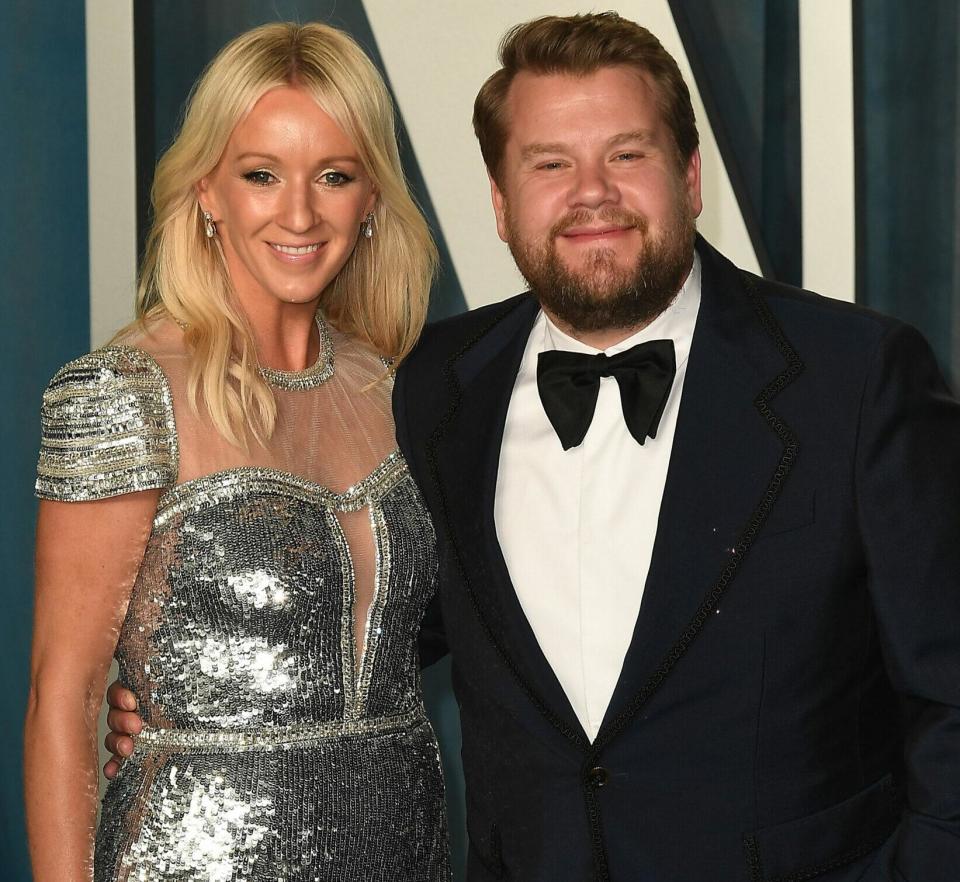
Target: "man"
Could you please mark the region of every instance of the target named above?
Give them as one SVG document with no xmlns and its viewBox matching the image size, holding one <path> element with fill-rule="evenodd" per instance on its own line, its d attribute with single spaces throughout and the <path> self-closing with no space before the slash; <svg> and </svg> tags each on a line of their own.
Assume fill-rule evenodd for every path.
<svg viewBox="0 0 960 882">
<path fill-rule="evenodd" d="M 701 210 L 698 141 L 689 95 L 674 61 L 647 30 L 609 13 L 532 21 L 509 32 L 501 51 L 503 67 L 487 81 L 476 101 L 474 122 L 489 173 L 498 226 L 532 292 L 434 325 L 398 374 L 395 396 L 398 440 L 434 516 L 441 557 L 439 606 L 424 627 L 424 660 L 450 647 L 461 715 L 470 843 L 468 879 L 677 882 L 901 882 L 944 882 L 960 878 L 960 407 L 948 396 L 927 346 L 916 332 L 893 320 L 756 278 L 737 269 L 696 235 L 694 220 Z"/>
</svg>

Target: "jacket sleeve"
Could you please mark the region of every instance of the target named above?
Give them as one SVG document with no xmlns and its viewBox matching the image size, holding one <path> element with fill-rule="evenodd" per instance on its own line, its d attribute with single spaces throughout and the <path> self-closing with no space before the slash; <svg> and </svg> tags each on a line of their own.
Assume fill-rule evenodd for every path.
<svg viewBox="0 0 960 882">
<path fill-rule="evenodd" d="M 393 393 L 392 404 L 398 445 L 418 486 L 423 487 L 423 477 L 419 472 L 422 459 L 412 447 L 408 426 L 406 400 L 407 378 L 408 372 L 402 364 L 396 375 Z M 441 659 L 448 651 L 442 617 L 439 586 L 426 610 L 421 624 L 418 641 L 420 665 L 426 667 Z"/>
<path fill-rule="evenodd" d="M 905 812 L 895 839 L 865 881 L 892 880 L 914 882 L 953 882 L 960 877 L 960 405 L 951 397 L 925 340 L 914 329 L 897 323 L 880 342 L 864 391 L 856 460 L 858 516 L 869 569 L 869 582 L 888 677 L 903 701 L 905 732 Z"/>
</svg>

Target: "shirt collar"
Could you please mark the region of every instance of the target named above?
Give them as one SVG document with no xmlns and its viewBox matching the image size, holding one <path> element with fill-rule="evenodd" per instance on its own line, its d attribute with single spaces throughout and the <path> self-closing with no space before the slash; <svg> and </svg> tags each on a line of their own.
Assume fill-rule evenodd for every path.
<svg viewBox="0 0 960 882">
<path fill-rule="evenodd" d="M 695 253 L 692 268 L 680 290 L 669 306 L 648 325 L 630 337 L 604 350 L 597 349 L 579 341 L 563 332 L 541 311 L 539 318 L 543 325 L 543 334 L 540 352 L 554 349 L 591 354 L 602 352 L 608 355 L 614 355 L 646 341 L 657 339 L 671 339 L 674 343 L 677 367 L 683 364 L 688 357 L 701 298 L 701 268 L 699 255 Z"/>
</svg>

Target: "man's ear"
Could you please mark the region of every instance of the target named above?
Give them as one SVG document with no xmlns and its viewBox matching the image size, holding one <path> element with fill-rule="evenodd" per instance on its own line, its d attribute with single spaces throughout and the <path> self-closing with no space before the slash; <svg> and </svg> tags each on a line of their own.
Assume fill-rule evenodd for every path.
<svg viewBox="0 0 960 882">
<path fill-rule="evenodd" d="M 702 211 L 701 182 L 701 160 L 699 148 L 695 148 L 688 162 L 684 175 L 685 187 L 689 204 L 693 217 L 699 217 Z"/>
<path fill-rule="evenodd" d="M 507 242 L 507 228 L 505 212 L 506 212 L 505 199 L 498 185 L 488 168 L 488 179 L 490 184 L 491 194 L 491 198 L 496 220 L 498 235 L 503 242 Z"/>
</svg>

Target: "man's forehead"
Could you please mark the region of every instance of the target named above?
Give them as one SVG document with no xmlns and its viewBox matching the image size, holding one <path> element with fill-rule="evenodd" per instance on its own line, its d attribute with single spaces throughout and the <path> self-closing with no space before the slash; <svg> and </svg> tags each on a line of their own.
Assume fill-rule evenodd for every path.
<svg viewBox="0 0 960 882">
<path fill-rule="evenodd" d="M 550 128 L 555 130 L 564 123 L 563 111 L 580 103 L 579 115 L 596 116 L 598 124 L 619 115 L 624 123 L 607 130 L 607 138 L 654 138 L 662 123 L 656 88 L 648 74 L 631 66 L 618 65 L 603 67 L 584 74 L 520 72 L 514 79 L 506 96 L 504 122 L 508 138 L 513 141 L 517 122 L 526 130 L 533 128 Z M 530 137 L 528 130 L 524 138 L 524 152 L 534 142 L 545 145 L 555 138 Z"/>
<path fill-rule="evenodd" d="M 517 102 L 527 100 L 547 91 L 561 91 L 576 88 L 581 85 L 603 81 L 609 83 L 613 78 L 626 80 L 643 92 L 652 92 L 656 90 L 652 79 L 647 72 L 630 65 L 619 64 L 603 66 L 586 72 L 536 72 L 524 70 L 515 75 L 506 94 L 506 102 L 508 106 Z"/>
</svg>

